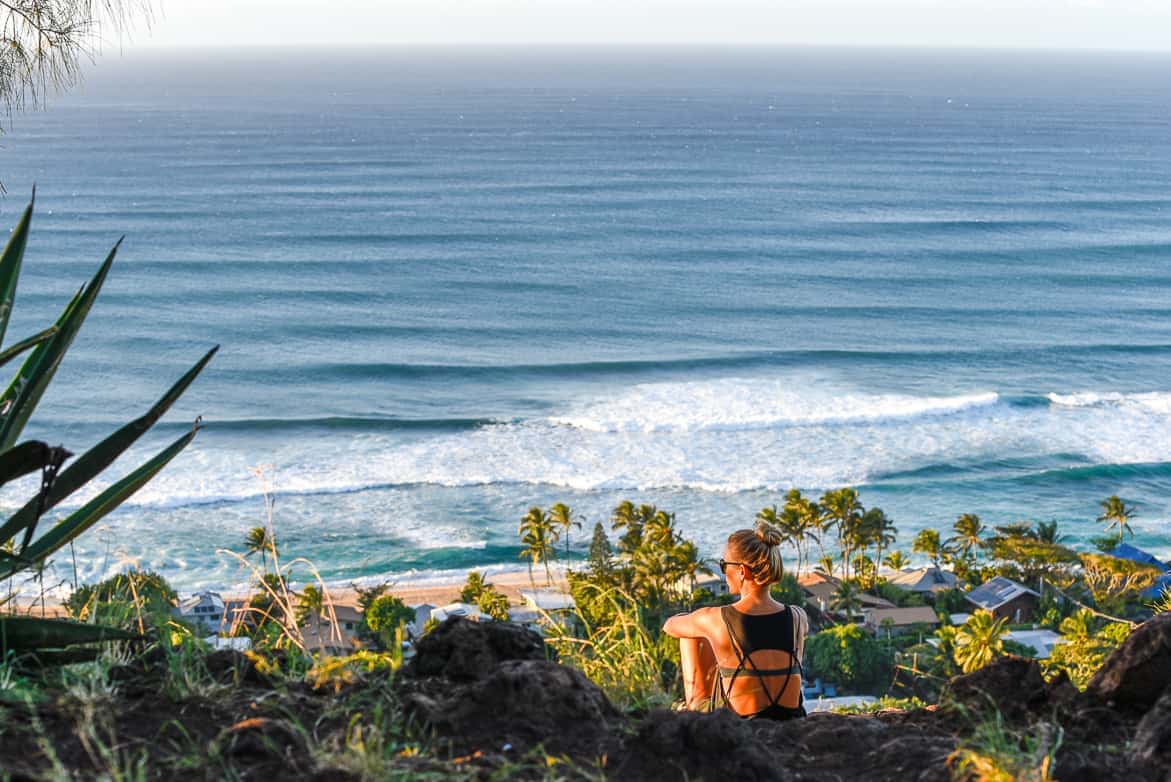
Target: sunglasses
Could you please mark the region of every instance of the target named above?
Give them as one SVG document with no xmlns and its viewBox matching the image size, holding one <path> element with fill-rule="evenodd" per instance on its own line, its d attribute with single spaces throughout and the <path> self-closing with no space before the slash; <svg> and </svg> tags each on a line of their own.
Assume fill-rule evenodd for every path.
<svg viewBox="0 0 1171 782">
<path fill-rule="evenodd" d="M 732 565 L 743 565 L 744 563 L 740 562 L 728 561 L 722 558 L 721 557 L 718 561 L 719 567 L 722 573 L 726 571 L 727 566 Z"/>
</svg>

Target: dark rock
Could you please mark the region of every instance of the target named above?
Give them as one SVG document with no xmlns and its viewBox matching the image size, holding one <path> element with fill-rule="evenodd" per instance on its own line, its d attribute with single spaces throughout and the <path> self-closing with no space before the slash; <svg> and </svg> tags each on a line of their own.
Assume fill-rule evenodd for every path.
<svg viewBox="0 0 1171 782">
<path fill-rule="evenodd" d="M 766 780 L 787 780 L 792 777 L 766 745 L 753 734 L 750 724 L 723 708 L 712 713 L 653 711 L 641 722 L 635 735 L 626 741 L 619 756 L 609 769 L 615 779 L 664 780 L 727 779 Z"/>
<path fill-rule="evenodd" d="M 1118 707 L 1145 712 L 1171 684 L 1171 613 L 1162 613 L 1141 624 L 1109 657 L 1087 686 L 1086 692 L 1104 702 Z"/>
<path fill-rule="evenodd" d="M 879 772 L 879 779 L 933 779 L 948 780 L 947 759 L 955 749 L 955 738 L 916 732 L 888 729 L 886 733 L 895 734 L 866 755 L 863 766 L 872 773 Z"/>
<path fill-rule="evenodd" d="M 1131 759 L 1135 764 L 1154 771 L 1161 770 L 1164 779 L 1171 780 L 1171 689 L 1168 689 L 1142 719 L 1138 724 L 1130 750 Z"/>
<path fill-rule="evenodd" d="M 946 694 L 951 702 L 978 713 L 996 710 L 1009 719 L 1016 719 L 1048 704 L 1051 693 L 1035 660 L 1010 655 L 994 658 L 990 664 L 971 673 L 955 677 L 948 684 Z"/>
<path fill-rule="evenodd" d="M 509 660 L 501 663 L 481 678 L 465 684 L 453 683 L 443 694 L 414 692 L 404 696 L 404 706 L 409 716 L 468 749 L 499 752 L 508 744 L 519 753 L 540 742 L 547 750 L 592 758 L 598 756 L 612 726 L 621 721 L 621 715 L 600 689 L 576 669 L 543 660 Z"/>
<path fill-rule="evenodd" d="M 403 670 L 408 676 L 427 677 L 442 676 L 450 679 L 468 681 L 488 675 L 502 662 L 519 660 L 544 661 L 548 659 L 545 644 L 538 634 L 514 624 L 497 622 L 475 622 L 462 617 L 450 617 L 420 640 L 416 646 L 416 655 Z"/>
<path fill-rule="evenodd" d="M 256 717 L 239 721 L 224 731 L 223 741 L 227 754 L 237 757 L 247 757 L 257 759 L 269 759 L 280 762 L 287 762 L 294 756 L 302 756 L 306 754 L 306 746 L 303 737 L 285 720 L 262 717 Z"/>
</svg>

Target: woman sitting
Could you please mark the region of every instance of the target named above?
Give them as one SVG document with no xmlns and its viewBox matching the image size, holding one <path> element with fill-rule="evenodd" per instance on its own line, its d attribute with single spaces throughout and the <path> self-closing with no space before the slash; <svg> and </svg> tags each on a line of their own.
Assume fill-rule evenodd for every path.
<svg viewBox="0 0 1171 782">
<path fill-rule="evenodd" d="M 687 709 L 704 710 L 725 706 L 743 717 L 782 720 L 805 716 L 802 694 L 801 663 L 809 620 L 801 608 L 781 604 L 771 597 L 769 587 L 781 578 L 783 570 L 779 547 L 782 537 L 778 529 L 760 520 L 754 530 L 740 530 L 730 535 L 719 565 L 731 591 L 740 598 L 731 605 L 704 608 L 669 618 L 663 627 L 665 633 L 680 639 L 682 669 Z"/>
</svg>

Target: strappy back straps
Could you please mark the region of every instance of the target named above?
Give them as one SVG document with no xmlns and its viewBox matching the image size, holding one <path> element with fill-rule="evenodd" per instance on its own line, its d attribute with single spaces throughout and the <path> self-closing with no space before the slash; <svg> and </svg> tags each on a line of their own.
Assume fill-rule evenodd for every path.
<svg viewBox="0 0 1171 782">
<path fill-rule="evenodd" d="M 743 716 L 761 716 L 774 710 L 795 711 L 779 703 L 788 688 L 792 675 L 796 674 L 800 677 L 802 673 L 801 658 L 807 626 L 807 617 L 802 609 L 786 606 L 785 611 L 789 612 L 793 634 L 790 649 L 777 649 L 789 653 L 792 661 L 788 668 L 776 669 L 763 669 L 758 667 L 751 657 L 756 649 L 745 650 L 749 646 L 739 634 L 734 624 L 730 621 L 729 612 L 737 610 L 731 606 L 724 606 L 720 611 L 733 650 L 737 657 L 738 664 L 735 668 L 719 667 L 717 678 L 718 686 L 717 691 L 722 704 L 731 708 L 729 699 L 736 680 L 741 674 L 761 680 L 761 686 L 770 703 L 752 715 Z M 784 680 L 775 695 L 762 679 L 775 676 L 785 676 Z M 798 711 L 803 701 L 803 694 L 799 694 Z M 717 705 L 713 696 L 712 709 Z"/>
</svg>

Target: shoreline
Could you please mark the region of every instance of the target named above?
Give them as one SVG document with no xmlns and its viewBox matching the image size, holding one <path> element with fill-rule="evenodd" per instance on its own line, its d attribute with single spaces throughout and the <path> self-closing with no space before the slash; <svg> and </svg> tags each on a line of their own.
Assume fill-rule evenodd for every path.
<svg viewBox="0 0 1171 782">
<path fill-rule="evenodd" d="M 535 589 L 551 588 L 560 591 L 568 591 L 567 568 L 559 565 L 550 566 L 552 574 L 552 585 L 546 582 L 543 568 L 533 573 L 534 578 L 530 579 L 527 568 L 502 567 L 498 570 L 491 567 L 471 568 L 465 571 L 455 571 L 414 576 L 365 577 L 348 581 L 325 582 L 324 587 L 329 600 L 336 606 L 358 606 L 358 587 L 367 587 L 382 583 L 388 583 L 387 593 L 401 599 L 408 607 L 425 603 L 439 607 L 457 601 L 470 572 L 477 571 L 483 574 L 486 583 L 494 586 L 514 604 L 524 603 L 520 592 Z M 245 590 L 237 584 L 227 588 L 211 585 L 190 589 L 175 590 L 179 600 L 204 592 L 217 592 L 225 601 L 246 599 L 255 593 L 255 589 Z M 18 591 L 9 604 L 21 613 L 29 614 L 41 611 L 42 601 L 40 595 L 22 596 Z M 63 615 L 67 595 L 45 592 L 44 613 L 51 616 Z M 294 581 L 298 589 L 315 582 Z"/>
</svg>

